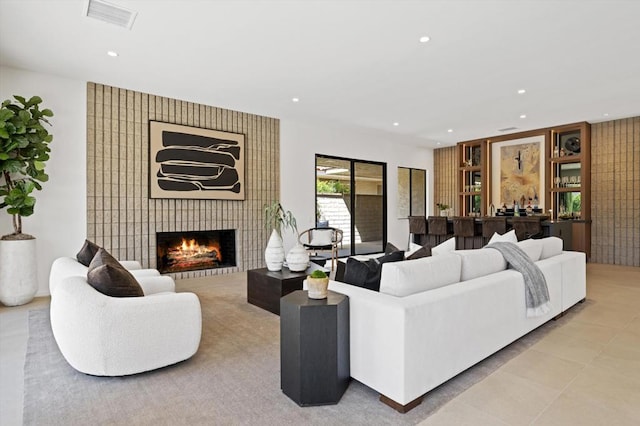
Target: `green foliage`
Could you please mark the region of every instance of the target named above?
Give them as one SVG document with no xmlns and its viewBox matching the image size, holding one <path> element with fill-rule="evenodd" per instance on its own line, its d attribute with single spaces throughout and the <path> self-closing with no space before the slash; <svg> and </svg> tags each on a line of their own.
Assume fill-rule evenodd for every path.
<svg viewBox="0 0 640 426">
<path fill-rule="evenodd" d="M 309 276 L 309 277 L 314 278 L 318 278 L 322 279 L 323 278 L 327 278 L 327 276 L 325 272 L 321 270 L 314 270 Z"/>
<path fill-rule="evenodd" d="M 449 209 L 450 206 L 446 204 L 441 203 L 437 203 L 436 205 L 439 209 L 440 210 L 445 210 Z"/>
<path fill-rule="evenodd" d="M 331 180 L 317 179 L 316 184 L 316 192 L 320 194 L 331 194 L 335 193 L 348 194 L 350 193 L 350 185 L 337 180 Z"/>
<path fill-rule="evenodd" d="M 295 218 L 290 211 L 285 211 L 279 201 L 274 201 L 270 204 L 264 205 L 263 209 L 264 215 L 264 225 L 266 230 L 275 229 L 280 236 L 283 228 L 285 229 L 289 228 L 297 234 L 297 223 Z"/>
<path fill-rule="evenodd" d="M 572 212 L 576 212 L 581 211 L 581 198 L 580 194 L 575 194 L 577 195 L 573 197 L 571 209 Z"/>
<path fill-rule="evenodd" d="M 7 208 L 7 212 L 14 216 L 14 226 L 15 234 L 22 233 L 20 217 L 33 215 L 36 199 L 30 194 L 35 190 L 41 190 L 41 182 L 47 182 L 49 177 L 45 172 L 45 164 L 49 157 L 50 148 L 48 144 L 52 141 L 53 137 L 42 124 L 49 123 L 46 117 L 53 117 L 53 112 L 48 109 L 40 110 L 41 98 L 37 96 L 32 97 L 28 100 L 20 96 L 14 96 L 16 103 L 11 100 L 6 100 L 2 102 L 0 110 L 0 200 L 0 208 Z"/>
</svg>

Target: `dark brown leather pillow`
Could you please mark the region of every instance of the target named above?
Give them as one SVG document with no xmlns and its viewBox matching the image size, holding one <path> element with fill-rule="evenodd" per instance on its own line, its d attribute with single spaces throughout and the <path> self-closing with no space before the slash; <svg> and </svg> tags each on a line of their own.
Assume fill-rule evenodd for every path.
<svg viewBox="0 0 640 426">
<path fill-rule="evenodd" d="M 123 266 L 104 249 L 100 248 L 89 265 L 87 276 L 88 283 L 98 291 L 108 296 L 115 297 L 139 297 L 144 295 L 143 291 L 139 284 L 130 272 L 126 270 Z"/>
<path fill-rule="evenodd" d="M 428 257 L 432 255 L 431 248 L 431 246 L 427 245 L 421 247 L 421 248 L 414 252 L 406 258 L 408 260 L 417 259 L 425 257 Z"/>
<path fill-rule="evenodd" d="M 88 267 L 95 255 L 101 247 L 90 241 L 85 239 L 84 244 L 78 253 L 77 252 L 76 259 L 82 264 Z"/>
</svg>

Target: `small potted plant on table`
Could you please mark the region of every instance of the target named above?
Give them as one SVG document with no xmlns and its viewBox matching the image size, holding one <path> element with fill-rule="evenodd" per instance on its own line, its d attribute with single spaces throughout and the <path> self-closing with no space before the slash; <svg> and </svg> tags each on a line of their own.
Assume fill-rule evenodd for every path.
<svg viewBox="0 0 640 426">
<path fill-rule="evenodd" d="M 327 292 L 329 279 L 325 272 L 321 270 L 315 270 L 307 277 L 308 297 L 312 299 L 323 299 L 327 298 Z"/>
</svg>

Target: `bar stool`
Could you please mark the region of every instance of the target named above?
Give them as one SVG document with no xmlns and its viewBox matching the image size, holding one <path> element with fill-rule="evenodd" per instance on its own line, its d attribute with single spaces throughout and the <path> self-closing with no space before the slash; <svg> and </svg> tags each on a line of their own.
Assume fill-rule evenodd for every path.
<svg viewBox="0 0 640 426">
<path fill-rule="evenodd" d="M 472 249 L 477 247 L 474 247 L 475 225 L 475 217 L 453 217 L 453 227 L 454 235 L 456 238 L 456 249 Z"/>
<path fill-rule="evenodd" d="M 448 235 L 447 224 L 447 217 L 441 216 L 429 216 L 427 220 L 428 228 L 429 244 L 433 246 L 437 245 L 445 241 Z"/>
<path fill-rule="evenodd" d="M 513 229 L 515 230 L 516 236 L 519 241 L 530 238 L 542 237 L 541 216 L 528 216 L 526 217 L 515 217 L 512 219 Z"/>
<path fill-rule="evenodd" d="M 502 216 L 503 217 L 483 217 L 482 222 L 482 229 L 483 245 L 486 245 L 493 235 L 494 233 L 503 234 L 507 232 L 507 226 L 506 217 Z"/>
<path fill-rule="evenodd" d="M 425 216 L 409 216 L 409 226 L 410 240 L 419 245 L 423 245 L 423 239 L 426 239 L 427 233 L 427 221 Z"/>
</svg>

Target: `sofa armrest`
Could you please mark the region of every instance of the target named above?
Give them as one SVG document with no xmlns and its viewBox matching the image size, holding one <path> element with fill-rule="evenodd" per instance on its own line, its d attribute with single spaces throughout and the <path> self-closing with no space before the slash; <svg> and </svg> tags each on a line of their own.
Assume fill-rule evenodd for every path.
<svg viewBox="0 0 640 426">
<path fill-rule="evenodd" d="M 167 276 L 149 276 L 147 277 L 136 277 L 137 282 L 139 283 L 142 289 L 145 296 L 166 292 L 175 292 L 175 281 L 171 277 Z"/>
<path fill-rule="evenodd" d="M 142 266 L 140 262 L 131 260 L 122 260 L 118 262 L 126 269 L 130 271 L 142 269 Z"/>
</svg>

